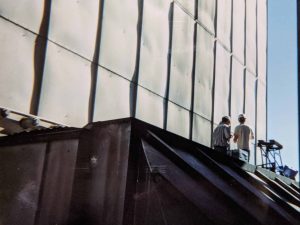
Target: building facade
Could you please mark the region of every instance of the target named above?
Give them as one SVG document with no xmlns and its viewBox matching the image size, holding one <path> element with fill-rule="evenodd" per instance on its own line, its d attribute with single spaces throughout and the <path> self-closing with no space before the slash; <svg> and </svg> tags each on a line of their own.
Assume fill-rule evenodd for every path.
<svg viewBox="0 0 300 225">
<path fill-rule="evenodd" d="M 257 139 L 266 139 L 267 37 L 267 0 L 123 0 L 121 4 L 116 0 L 92 0 L 86 1 L 76 0 L 22 0 L 16 1 L 0 0 L 0 58 L 0 107 L 44 118 L 67 125 L 81 127 L 90 122 L 129 117 L 134 117 L 207 146 L 211 146 L 212 131 L 223 115 L 230 115 L 233 121 L 232 126 L 237 125 L 237 115 L 244 112 L 248 118 L 248 122 L 255 132 Z"/>
</svg>

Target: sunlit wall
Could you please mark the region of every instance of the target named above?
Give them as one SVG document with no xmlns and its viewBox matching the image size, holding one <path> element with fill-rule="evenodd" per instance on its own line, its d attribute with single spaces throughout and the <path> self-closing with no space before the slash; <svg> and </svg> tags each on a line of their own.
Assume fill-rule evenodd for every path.
<svg viewBox="0 0 300 225">
<path fill-rule="evenodd" d="M 265 139 L 266 131 L 266 76 L 267 0 L 135 0 L 102 0 L 43 0 L 0 0 L 0 106 L 35 115 L 73 126 L 82 126 L 91 121 L 106 120 L 132 116 L 208 146 L 211 145 L 211 132 L 223 115 L 231 115 L 233 122 L 233 126 L 237 125 L 237 115 L 244 112 L 258 139 Z"/>
</svg>

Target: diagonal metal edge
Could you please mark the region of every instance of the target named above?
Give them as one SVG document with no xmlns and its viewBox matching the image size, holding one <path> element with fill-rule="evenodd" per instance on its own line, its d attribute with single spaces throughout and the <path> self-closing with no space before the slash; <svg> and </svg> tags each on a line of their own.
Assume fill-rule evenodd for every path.
<svg viewBox="0 0 300 225">
<path fill-rule="evenodd" d="M 300 193 L 299 193 L 295 190 L 289 185 L 288 185 L 283 181 L 279 178 L 277 177 L 275 177 L 275 182 L 276 182 L 284 188 L 286 189 L 295 196 L 296 196 L 297 199 L 300 199 Z"/>
<path fill-rule="evenodd" d="M 263 185 L 260 183 L 254 178 L 250 176 L 247 172 L 240 168 L 239 164 L 238 166 L 233 160 L 231 165 L 227 164 L 228 166 L 233 168 L 235 172 L 237 172 L 241 177 L 237 180 L 252 192 L 254 191 L 259 198 L 268 202 L 267 204 L 271 206 L 275 211 L 294 223 L 297 224 L 297 223 L 289 214 L 287 215 L 283 214 L 282 209 L 280 208 L 272 201 L 254 188 L 246 184 L 248 183 L 252 184 L 255 187 L 260 190 L 276 202 L 289 213 L 298 218 L 300 218 L 300 214 L 299 213 L 295 208 L 288 204 L 282 199 L 270 191 Z M 218 166 L 225 171 L 230 174 L 230 172 L 224 167 L 223 167 L 219 164 L 213 159 L 205 153 L 199 149 L 198 150 L 197 154 L 198 154 L 205 157 L 212 162 L 213 162 Z"/>
<path fill-rule="evenodd" d="M 195 179 L 195 177 L 190 175 L 190 173 L 187 173 L 179 167 L 170 159 L 146 141 L 142 140 L 143 144 L 143 148 L 150 148 L 152 149 L 164 158 L 165 161 L 168 161 L 178 168 L 179 172 L 186 174 L 185 179 L 187 179 L 191 182 L 187 182 L 184 184 L 182 179 L 179 185 L 162 171 L 158 170 L 154 170 L 154 174 L 159 174 L 165 179 L 187 198 L 188 201 L 195 205 L 199 210 L 204 210 L 206 215 L 212 220 L 217 222 L 217 224 L 223 223 L 228 224 L 232 224 L 232 221 L 236 221 L 236 215 L 229 213 L 224 212 L 230 210 L 230 207 L 222 206 L 222 204 L 214 206 L 215 210 L 219 212 L 219 216 L 217 218 L 215 212 L 207 207 L 207 202 L 216 202 L 215 196 L 205 195 L 203 192 L 199 191 L 199 179 Z M 225 193 L 221 191 L 225 198 L 229 205 L 236 205 L 236 207 L 242 211 L 238 211 L 249 218 L 249 224 L 260 224 L 256 218 L 249 214 L 249 212 L 244 210 L 239 207 L 236 202 L 231 200 Z M 208 183 L 219 191 L 218 187 L 214 186 L 209 180 Z M 207 179 L 201 176 L 202 181 Z M 147 158 L 147 154 L 148 155 L 145 149 L 144 150 Z M 149 162 L 151 168 L 151 163 Z M 198 176 L 200 177 L 200 173 Z M 190 185 L 186 185 L 187 183 Z"/>
<path fill-rule="evenodd" d="M 242 179 L 242 177 L 238 177 L 238 179 L 234 176 L 227 170 L 209 156 L 199 149 L 198 148 L 197 154 L 207 159 L 203 161 L 209 161 L 211 166 L 212 166 L 224 175 L 233 179 L 237 181 L 240 185 L 240 187 L 252 194 L 257 199 L 268 205 L 270 205 L 275 212 L 293 223 L 297 224 L 295 220 L 288 214 L 283 213 L 281 208 L 277 205 L 271 200 L 256 189 L 254 187 L 250 186 L 247 180 Z M 179 160 L 185 164 L 191 169 L 199 175 L 200 175 L 198 171 L 186 162 L 166 143 L 158 137 L 152 132 L 148 130 L 149 135 L 171 152 L 177 160 Z M 278 203 L 283 204 L 284 208 L 295 216 L 299 217 L 299 213 L 291 206 L 287 204 L 281 199 L 276 196 L 271 196 L 277 200 Z M 237 166 L 233 167 L 243 173 L 247 173 Z M 269 192 L 263 185 L 262 187 L 264 193 Z M 258 219 L 264 218 L 264 216 L 257 218 L 257 214 L 255 217 Z M 232 199 L 231 196 L 228 196 L 228 192 L 225 193 L 228 197 Z M 240 207 L 245 207 L 245 204 Z M 207 177 L 203 177 L 206 179 L 207 181 Z M 209 182 L 213 182 L 210 179 Z M 224 193 L 223 190 L 220 191 Z M 271 193 L 268 194 L 271 195 Z M 252 212 L 252 210 L 249 211 Z"/>
<path fill-rule="evenodd" d="M 299 207 L 300 207 L 300 200 L 295 196 L 287 190 L 282 187 L 277 183 L 274 181 L 270 179 L 262 173 L 261 172 L 256 170 L 255 172 L 255 176 L 256 175 L 267 183 L 278 195 L 282 196 L 287 200 L 291 202 Z"/>
</svg>

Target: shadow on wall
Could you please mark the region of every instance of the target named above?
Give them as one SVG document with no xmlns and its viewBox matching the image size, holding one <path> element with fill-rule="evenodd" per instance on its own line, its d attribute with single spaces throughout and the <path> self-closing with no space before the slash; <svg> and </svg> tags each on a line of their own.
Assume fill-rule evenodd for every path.
<svg viewBox="0 0 300 225">
<path fill-rule="evenodd" d="M 129 101 L 130 109 L 130 116 L 135 118 L 136 114 L 137 94 L 138 81 L 139 75 L 139 64 L 140 56 L 141 36 L 142 31 L 143 13 L 143 1 L 137 0 L 138 8 L 138 21 L 136 29 L 137 31 L 137 44 L 136 53 L 135 68 L 133 76 L 131 80 L 130 87 L 130 92 L 129 96 L 130 102 Z"/>
<path fill-rule="evenodd" d="M 99 4 L 98 19 L 97 30 L 95 46 L 93 61 L 91 64 L 91 87 L 89 101 L 89 110 L 88 121 L 91 122 L 93 121 L 93 116 L 95 103 L 95 99 L 97 82 L 97 78 L 99 59 L 100 52 L 101 38 L 103 19 L 103 12 L 104 0 L 100 0 Z"/>
<path fill-rule="evenodd" d="M 30 108 L 30 114 L 37 115 L 38 113 L 38 108 L 40 99 L 44 68 L 46 55 L 47 43 L 47 39 L 49 28 L 50 19 L 51 7 L 51 0 L 44 0 L 44 8 L 42 20 L 39 31 L 38 35 L 35 41 L 34 56 L 34 80 L 32 96 Z"/>
<path fill-rule="evenodd" d="M 169 21 L 169 38 L 168 57 L 167 61 L 168 63 L 167 72 L 167 76 L 166 89 L 164 102 L 163 111 L 163 115 L 164 121 L 163 128 L 165 129 L 167 128 L 168 110 L 169 89 L 170 83 L 170 70 L 171 60 L 172 42 L 173 23 L 173 15 L 174 7 L 174 3 L 171 3 L 170 5 L 168 17 Z"/>
</svg>

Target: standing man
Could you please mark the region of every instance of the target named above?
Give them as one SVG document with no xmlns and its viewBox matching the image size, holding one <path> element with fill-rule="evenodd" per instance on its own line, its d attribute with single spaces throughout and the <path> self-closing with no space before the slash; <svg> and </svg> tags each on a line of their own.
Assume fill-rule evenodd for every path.
<svg viewBox="0 0 300 225">
<path fill-rule="evenodd" d="M 252 130 L 249 126 L 245 124 L 246 118 L 247 117 L 243 114 L 240 114 L 238 117 L 238 121 L 241 123 L 235 128 L 234 133 L 234 140 L 233 138 L 234 143 L 238 143 L 237 144 L 238 149 L 244 150 L 244 151 L 248 152 L 248 161 L 249 163 L 250 155 L 250 150 L 249 141 L 250 139 L 254 139 L 254 135 Z"/>
<path fill-rule="evenodd" d="M 213 145 L 215 150 L 221 152 L 225 154 L 227 154 L 228 149 L 229 151 L 230 142 L 229 142 L 231 137 L 232 137 L 230 130 L 230 119 L 228 116 L 224 116 L 219 124 L 215 129 L 213 133 Z"/>
</svg>

